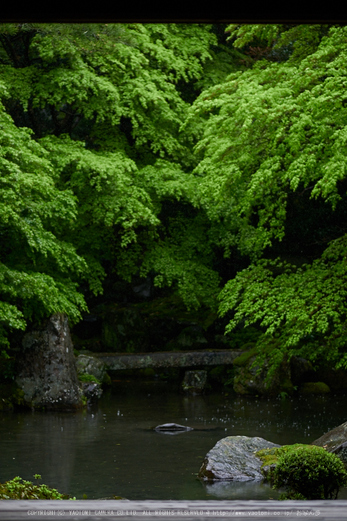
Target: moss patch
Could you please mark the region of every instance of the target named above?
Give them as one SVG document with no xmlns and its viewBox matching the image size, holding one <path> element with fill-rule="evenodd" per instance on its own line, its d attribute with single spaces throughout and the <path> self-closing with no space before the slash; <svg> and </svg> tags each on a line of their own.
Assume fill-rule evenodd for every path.
<svg viewBox="0 0 347 521">
<path fill-rule="evenodd" d="M 101 385 L 101 382 L 93 375 L 84 373 L 79 375 L 78 376 L 79 381 L 84 382 L 89 382 L 96 383 L 100 385 Z"/>
<path fill-rule="evenodd" d="M 323 382 L 305 382 L 307 383 L 303 383 L 300 389 L 300 392 L 306 394 L 325 394 L 330 392 L 330 389 L 328 385 Z"/>
<path fill-rule="evenodd" d="M 250 348 L 252 349 L 246 351 L 239 356 L 234 360 L 233 365 L 237 367 L 242 367 L 246 365 L 250 360 L 251 358 L 256 356 L 257 354 L 257 347 Z"/>
<path fill-rule="evenodd" d="M 261 460 L 262 462 L 261 470 L 266 480 L 271 482 L 272 480 L 271 471 L 268 470 L 275 467 L 280 457 L 289 452 L 298 450 L 300 448 L 312 449 L 316 446 L 304 444 L 294 444 L 292 445 L 284 445 L 280 447 L 276 447 L 267 449 L 263 449 L 257 452 L 256 452 L 255 456 Z"/>
<path fill-rule="evenodd" d="M 279 458 L 278 462 L 271 476 L 273 488 L 285 488 L 287 492 L 280 496 L 280 499 L 291 499 L 293 495 L 297 498 L 299 494 L 304 499 L 314 500 L 317 499 L 337 499 L 339 489 L 347 484 L 347 473 L 342 463 L 336 455 L 326 452 L 323 447 L 309 446 L 300 446 L 295 450 L 290 450 Z"/>
</svg>

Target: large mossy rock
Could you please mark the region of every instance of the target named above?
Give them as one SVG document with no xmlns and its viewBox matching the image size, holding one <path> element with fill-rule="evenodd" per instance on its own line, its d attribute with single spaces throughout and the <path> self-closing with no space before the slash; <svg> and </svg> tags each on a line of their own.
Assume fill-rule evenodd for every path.
<svg viewBox="0 0 347 521">
<path fill-rule="evenodd" d="M 22 344 L 23 350 L 17 373 L 16 383 L 23 390 L 25 402 L 32 408 L 56 410 L 74 410 L 83 407 L 82 395 L 77 376 L 76 365 L 67 317 L 61 314 L 54 314 L 41 326 L 24 335 Z"/>
<path fill-rule="evenodd" d="M 254 365 L 257 355 L 256 348 L 252 348 L 242 354 L 234 360 L 234 381 L 233 386 L 234 390 L 237 394 L 259 396 L 259 395 L 270 396 L 276 396 L 283 392 L 290 394 L 295 390 L 291 380 L 291 368 L 290 364 L 283 362 L 276 371 L 270 382 L 266 381 L 269 365 L 266 360 L 262 367 Z"/>
<path fill-rule="evenodd" d="M 99 382 L 103 382 L 106 376 L 106 366 L 101 360 L 94 356 L 82 354 L 79 354 L 76 359 L 76 365 L 78 376 L 83 375 L 91 375 L 95 377 Z"/>
<path fill-rule="evenodd" d="M 78 376 L 84 395 L 88 402 L 94 401 L 100 398 L 103 392 L 102 385 L 103 383 L 107 383 L 110 379 L 107 373 L 105 364 L 100 360 L 94 356 L 83 354 L 79 354 L 76 359 L 76 365 Z"/>
<path fill-rule="evenodd" d="M 217 481 L 239 481 L 262 480 L 264 479 L 261 469 L 263 462 L 254 454 L 259 450 L 276 447 L 280 446 L 259 437 L 235 436 L 229 436 L 218 441 L 216 445 L 208 452 L 201 466 L 198 477 L 204 481 L 212 482 Z"/>
<path fill-rule="evenodd" d="M 335 454 L 342 460 L 344 464 L 347 464 L 347 422 L 346 422 L 333 429 L 311 443 L 313 445 L 319 446 L 325 448 L 329 452 L 331 452 Z"/>
</svg>

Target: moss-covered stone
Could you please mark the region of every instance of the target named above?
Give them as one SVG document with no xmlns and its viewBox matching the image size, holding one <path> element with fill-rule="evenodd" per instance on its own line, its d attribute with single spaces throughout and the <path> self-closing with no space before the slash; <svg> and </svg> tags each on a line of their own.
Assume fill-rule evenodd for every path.
<svg viewBox="0 0 347 521">
<path fill-rule="evenodd" d="M 328 385 L 323 382 L 306 382 L 305 384 L 304 382 L 300 388 L 300 392 L 306 394 L 325 394 L 330 393 L 330 389 Z"/>
<path fill-rule="evenodd" d="M 104 363 L 96 357 L 89 354 L 79 354 L 76 359 L 76 367 L 79 378 L 83 375 L 93 375 L 99 382 L 103 382 L 106 374 L 106 367 Z"/>
<path fill-rule="evenodd" d="M 95 376 L 90 374 L 84 373 L 85 374 L 80 374 L 78 377 L 79 381 L 84 382 L 90 383 L 90 382 L 99 384 L 100 386 L 101 384 L 101 383 Z"/>
<path fill-rule="evenodd" d="M 261 460 L 257 457 L 257 453 L 263 449 L 268 448 L 272 449 L 276 447 L 280 448 L 280 446 L 264 439 L 260 437 L 234 436 L 229 436 L 218 441 L 214 447 L 207 453 L 198 473 L 198 477 L 204 481 L 210 482 L 219 481 L 241 481 L 262 480 Z"/>
<path fill-rule="evenodd" d="M 236 367 L 243 367 L 247 365 L 252 358 L 253 361 L 257 353 L 256 347 L 252 347 L 251 349 L 247 350 L 244 352 L 234 360 L 234 364 L 232 364 Z"/>
<path fill-rule="evenodd" d="M 257 452 L 256 455 L 262 462 L 262 468 L 265 466 L 269 466 L 276 463 L 278 459 L 278 455 L 280 448 L 284 448 L 283 447 L 277 448 L 279 447 L 273 447 L 275 448 L 271 448 L 263 449 Z"/>
<path fill-rule="evenodd" d="M 255 347 L 249 351 L 242 354 L 234 360 L 234 366 L 235 374 L 233 388 L 237 394 L 258 396 L 259 395 L 276 396 L 284 392 L 289 395 L 293 394 L 294 388 L 291 380 L 290 365 L 285 361 L 282 362 L 275 372 L 271 380 L 267 382 L 268 368 L 268 363 L 265 359 L 263 366 L 254 365 L 256 360 L 257 353 Z"/>
<path fill-rule="evenodd" d="M 291 445 L 284 445 L 280 447 L 267 448 L 259 450 L 255 455 L 262 461 L 261 471 L 266 481 L 272 482 L 272 473 L 277 463 L 279 458 L 283 455 L 291 451 L 294 451 L 301 447 L 307 447 L 311 449 L 312 445 L 302 444 L 293 444 Z"/>
</svg>

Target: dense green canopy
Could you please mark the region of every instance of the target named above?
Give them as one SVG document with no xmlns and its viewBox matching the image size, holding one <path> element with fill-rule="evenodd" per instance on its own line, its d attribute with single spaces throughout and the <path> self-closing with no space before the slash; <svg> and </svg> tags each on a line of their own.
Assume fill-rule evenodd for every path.
<svg viewBox="0 0 347 521">
<path fill-rule="evenodd" d="M 142 268 L 142 275 L 155 267 L 158 284 L 177 282 L 183 296 L 197 305 L 206 292 L 200 280 L 201 290 L 191 291 L 202 268 L 209 275 L 202 259 L 191 259 L 173 238 L 167 245 L 169 232 L 158 233 L 161 227 L 160 213 L 163 201 L 190 200 L 194 188 L 188 174 L 194 161 L 192 150 L 195 132 L 180 134 L 179 129 L 189 108 L 179 89 L 202 75 L 204 62 L 211 58 L 209 48 L 217 41 L 209 26 L 164 24 L 80 24 L 5 24 L 0 27 L 1 113 L 1 221 L 1 341 L 6 344 L 6 330 L 25 326 L 26 320 L 39 319 L 56 311 L 66 312 L 72 321 L 78 320 L 82 311 L 87 309 L 85 296 L 102 292 L 106 264 L 111 265 L 108 270 L 128 280 Z M 169 256 L 172 267 L 165 262 L 164 256 Z M 212 272 L 213 284 L 218 280 Z"/>
<path fill-rule="evenodd" d="M 264 332 L 257 343 L 263 354 L 269 341 L 276 337 L 278 347 L 271 352 L 273 363 L 279 363 L 284 356 L 298 354 L 306 356 L 312 360 L 331 360 L 341 366 L 346 366 L 345 344 L 347 339 L 345 329 L 347 288 L 346 239 L 346 139 L 347 135 L 346 80 L 347 27 L 331 27 L 327 35 L 323 35 L 313 52 L 300 57 L 293 51 L 289 59 L 281 61 L 258 60 L 249 70 L 231 74 L 223 84 L 212 87 L 202 93 L 190 110 L 190 120 L 204 115 L 207 119 L 204 135 L 195 146 L 201 159 L 194 172 L 201 176 L 197 197 L 205 208 L 211 220 L 223 223 L 224 235 L 219 236 L 227 254 L 234 246 L 250 258 L 251 264 L 226 283 L 220 295 L 220 311 L 222 315 L 234 312 L 226 330 L 231 331 L 238 325 L 256 325 Z M 274 28 L 266 27 L 267 37 Z M 312 27 L 313 36 L 317 35 L 317 27 Z M 304 43 L 295 41 L 297 50 Z M 244 33 L 242 43 L 248 41 Z M 309 33 L 309 27 L 301 35 Z"/>
<path fill-rule="evenodd" d="M 273 367 L 285 357 L 300 354 L 319 364 L 329 361 L 347 367 L 346 335 L 345 331 L 347 287 L 346 251 L 347 215 L 346 195 L 347 83 L 347 27 L 335 25 L 277 25 L 135 24 L 0 24 L 0 238 L 0 344 L 6 348 L 8 333 L 59 310 L 76 323 L 94 295 L 100 295 L 110 279 L 130 281 L 150 275 L 155 286 L 173 288 L 188 308 L 209 307 L 220 312 L 230 333 L 254 325 L 258 330 L 259 355 L 266 354 L 270 343 Z"/>
</svg>

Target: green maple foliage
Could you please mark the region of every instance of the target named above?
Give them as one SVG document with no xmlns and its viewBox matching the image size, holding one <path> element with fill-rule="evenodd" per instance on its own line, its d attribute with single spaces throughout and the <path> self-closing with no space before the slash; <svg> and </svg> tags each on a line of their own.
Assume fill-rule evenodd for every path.
<svg viewBox="0 0 347 521">
<path fill-rule="evenodd" d="M 108 280 L 126 280 L 149 276 L 157 287 L 171 287 L 190 309 L 204 305 L 216 310 L 219 301 L 220 316 L 229 322 L 227 333 L 251 324 L 260 332 L 257 345 L 260 357 L 270 354 L 273 367 L 297 353 L 315 362 L 347 366 L 345 324 L 346 317 L 345 250 L 347 228 L 346 137 L 347 113 L 346 80 L 347 27 L 327 24 L 234 24 L 222 27 L 203 24 L 0 24 L 0 202 L 0 238 L 1 346 L 8 346 L 8 333 L 58 311 L 67 313 L 72 322 L 78 321 L 90 298 L 103 292 Z"/>
<path fill-rule="evenodd" d="M 55 185 L 53 171 L 46 150 L 32 139 L 30 131 L 26 128 L 17 128 L 1 103 L 0 108 L 0 154 L 0 224 L 1 252 L 0 271 L 1 311 L 0 340 L 3 346 L 7 345 L 7 333 L 9 329 L 25 329 L 26 319 L 32 319 L 34 315 L 38 319 L 59 310 L 68 314 L 73 321 L 79 319 L 81 310 L 86 309 L 84 298 L 77 290 L 79 276 L 83 277 L 87 267 L 85 260 L 76 252 L 76 248 L 58 236 L 53 229 L 74 220 L 77 212 L 76 201 L 71 190 L 58 190 Z M 7 94 L 3 86 L 2 95 Z"/>
<path fill-rule="evenodd" d="M 186 85 L 202 76 L 205 62 L 211 60 L 210 47 L 217 41 L 209 26 L 194 24 L 28 24 L 0 24 L 1 119 L 0 152 L 0 236 L 1 346 L 8 346 L 8 331 L 15 329 L 24 329 L 28 321 L 39 320 L 57 311 L 66 313 L 72 322 L 78 321 L 87 307 L 86 298 L 102 293 L 105 277 L 113 274 L 130 281 L 133 275 L 156 270 L 156 285 L 169 284 L 174 285 L 188 305 L 200 305 L 206 294 L 199 270 L 210 272 L 205 264 L 191 258 L 164 227 L 162 211 L 165 201 L 189 203 L 195 189 L 191 169 L 195 161 L 192 147 L 201 129 L 197 127 L 181 134 L 180 128 L 189 107 L 182 94 Z M 164 239 L 154 252 L 160 233 Z M 163 248 L 163 259 L 158 259 L 158 251 Z M 162 260 L 170 257 L 169 263 Z"/>
<path fill-rule="evenodd" d="M 250 259 L 250 264 L 226 284 L 220 295 L 220 315 L 232 317 L 226 330 L 232 332 L 235 327 L 254 324 L 264 331 L 257 344 L 262 357 L 272 338 L 279 339 L 270 356 L 274 367 L 285 357 L 300 353 L 313 361 L 331 361 L 339 366 L 346 366 L 346 280 L 346 228 L 344 223 L 346 203 L 346 128 L 347 120 L 345 87 L 347 79 L 345 58 L 347 27 L 334 26 L 317 34 L 317 27 L 292 28 L 288 33 L 300 33 L 291 55 L 285 60 L 258 59 L 246 70 L 230 74 L 225 82 L 205 90 L 191 107 L 185 126 L 200 118 L 205 118 L 205 130 L 195 149 L 201 160 L 193 172 L 200 177 L 199 190 L 195 196 L 212 221 L 219 224 L 222 232 L 214 239 L 229 257 L 235 248 Z M 253 27 L 236 32 L 240 48 L 251 41 L 255 34 L 273 43 L 279 33 L 278 27 Z M 304 224 L 301 220 L 306 205 L 322 225 L 322 231 L 305 220 L 308 230 L 304 231 Z M 301 261 L 287 263 L 288 246 L 295 247 L 295 241 L 301 244 Z M 301 45 L 305 34 L 310 34 L 312 45 L 303 53 Z M 303 236 L 309 242 L 305 246 Z"/>
</svg>

